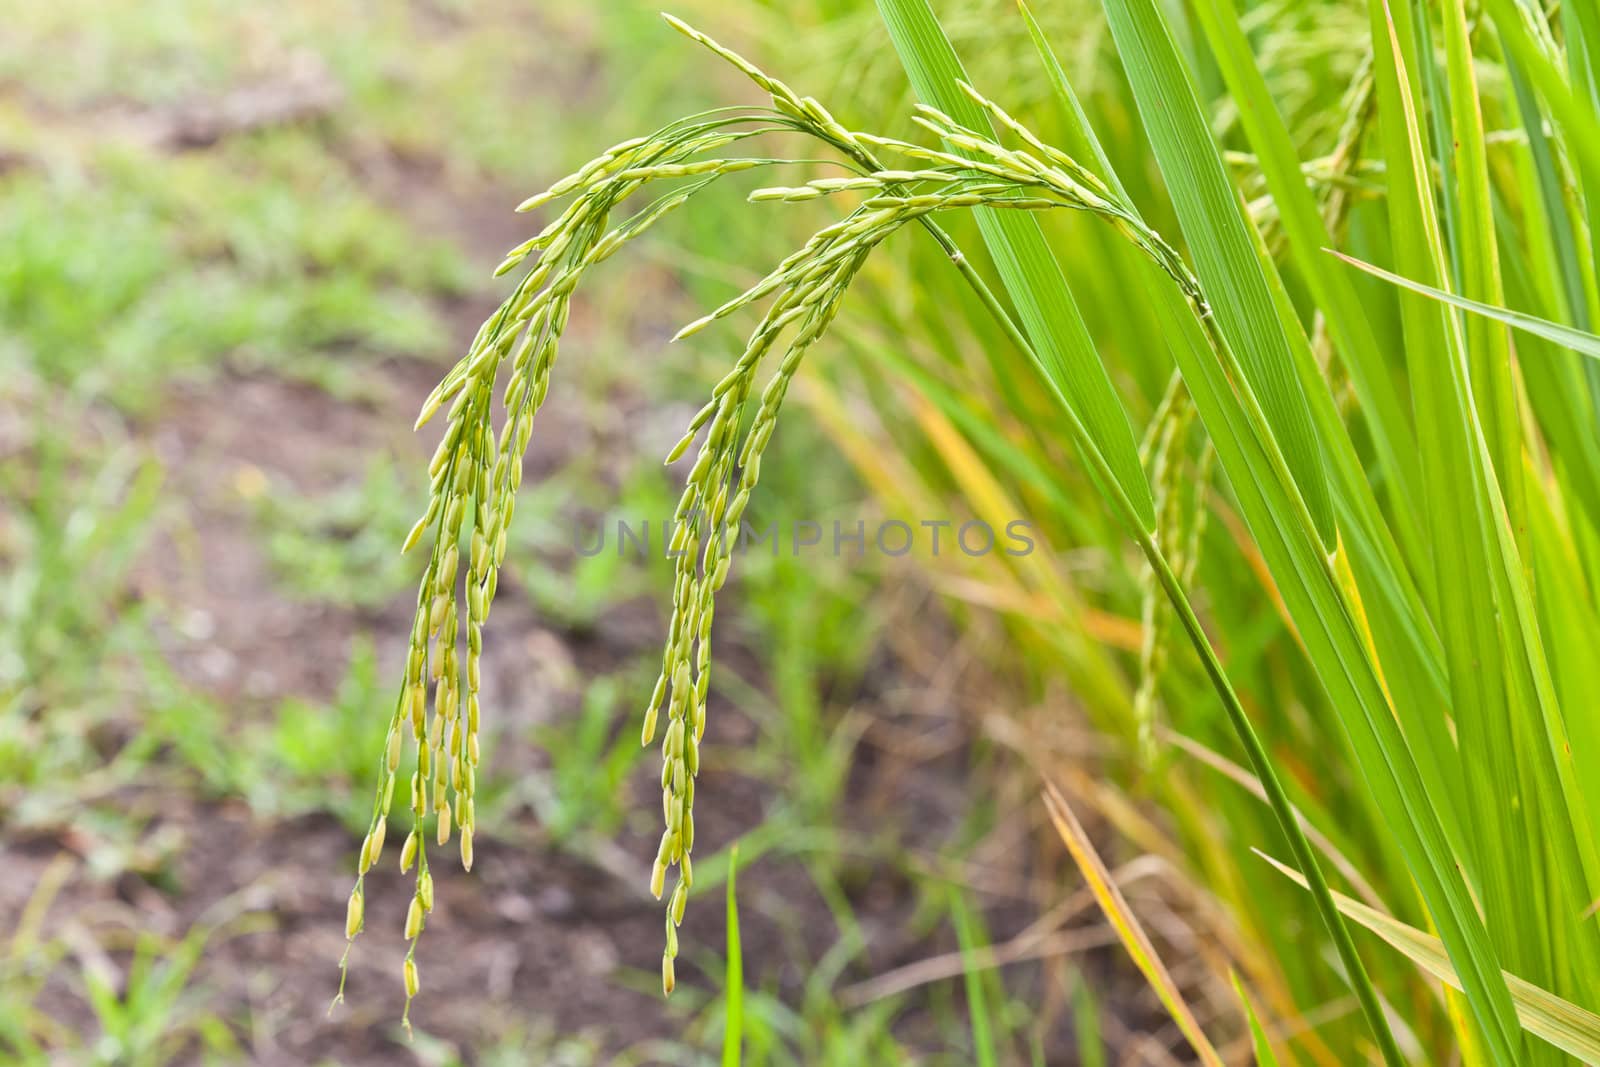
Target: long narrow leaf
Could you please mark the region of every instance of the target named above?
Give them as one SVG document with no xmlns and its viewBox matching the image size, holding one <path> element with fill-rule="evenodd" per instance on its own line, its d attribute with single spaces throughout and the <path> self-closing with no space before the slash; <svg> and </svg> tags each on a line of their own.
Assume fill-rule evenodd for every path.
<svg viewBox="0 0 1600 1067">
<path fill-rule="evenodd" d="M 994 1031 L 984 985 L 984 971 L 975 964 L 975 954 L 982 944 L 975 920 L 959 889 L 951 889 L 951 909 L 963 965 L 963 977 L 975 1054 L 978 1067 L 997 1067 L 998 1059 L 995 1048 Z"/>
<path fill-rule="evenodd" d="M 1351 281 L 1326 262 L 1319 251 L 1331 242 L 1329 232 L 1305 179 L 1291 139 L 1256 64 L 1232 0 L 1197 0 L 1194 6 L 1224 78 L 1238 105 L 1239 117 L 1257 157 L 1294 260 L 1319 307 L 1359 395 L 1379 459 L 1391 478 L 1400 538 L 1414 555 L 1421 541 L 1413 509 L 1405 505 L 1416 497 L 1419 480 L 1411 431 L 1370 320 Z"/>
<path fill-rule="evenodd" d="M 1342 253 L 1330 250 L 1332 254 L 1363 271 L 1402 288 L 1481 316 L 1503 323 L 1508 326 L 1538 336 L 1591 358 L 1600 359 L 1600 336 L 1524 313 L 1470 299 L 1399 275 Z"/>
<path fill-rule="evenodd" d="M 1127 415 L 1110 381 L 1056 259 L 1047 244 L 1037 221 L 1024 213 L 979 209 L 975 211 L 984 240 L 1019 314 L 1042 371 L 1091 431 L 1120 489 L 1129 497 L 1144 531 L 1154 527 L 1154 505 Z M 967 78 L 959 59 L 923 0 L 913 3 L 879 0 L 879 9 L 918 96 L 970 128 L 993 135 L 989 119 L 959 87 Z"/>
<path fill-rule="evenodd" d="M 725 1012 L 724 1037 L 721 1062 L 723 1067 L 738 1067 L 742 1061 L 743 1013 L 743 980 L 742 951 L 736 893 L 736 880 L 739 851 L 736 843 L 730 851 L 726 891 L 726 971 L 724 983 Z"/>
<path fill-rule="evenodd" d="M 1222 1067 L 1222 1059 L 1205 1035 L 1165 966 L 1064 797 L 1054 785 L 1047 783 L 1043 797 L 1050 818 L 1096 899 L 1127 950 L 1202 1062 L 1213 1067 Z"/>
<path fill-rule="evenodd" d="M 1588 1064 L 1600 1064 L 1600 1016 L 1508 972 L 1504 976 L 1520 1024 L 1529 1032 Z M 1335 900 L 1343 913 L 1380 937 L 1437 978 L 1458 991 L 1462 983 L 1439 939 L 1416 929 L 1364 904 L 1336 893 Z M 1299 872 L 1263 853 L 1258 853 L 1278 870 L 1304 888 L 1306 884 Z"/>
<path fill-rule="evenodd" d="M 1325 546 L 1334 543 L 1334 521 L 1322 453 L 1265 272 L 1273 268 L 1258 256 L 1237 192 L 1232 187 L 1198 101 L 1193 83 L 1157 5 L 1149 0 L 1106 0 L 1107 17 L 1187 241 L 1218 332 L 1237 358 L 1249 384 L 1255 392 L 1292 475 L 1293 491 L 1302 497 Z"/>
<path fill-rule="evenodd" d="M 1234 989 L 1245 1011 L 1252 1038 L 1257 1067 L 1278 1067 L 1279 1062 L 1273 1050 L 1267 1035 L 1262 1027 L 1246 990 L 1237 974 L 1231 975 Z"/>
</svg>

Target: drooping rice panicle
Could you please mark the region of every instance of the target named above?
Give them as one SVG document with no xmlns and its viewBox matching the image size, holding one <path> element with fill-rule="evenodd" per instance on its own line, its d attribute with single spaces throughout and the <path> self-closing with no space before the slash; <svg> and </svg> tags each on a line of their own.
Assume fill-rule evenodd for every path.
<svg viewBox="0 0 1600 1067">
<path fill-rule="evenodd" d="M 568 195 L 574 199 L 555 222 L 508 255 L 501 274 L 533 259 L 518 287 L 478 332 L 466 354 L 425 401 L 416 424 L 421 427 L 448 404 L 445 432 L 429 466 L 431 484 L 428 507 L 404 542 L 407 551 L 431 535 L 432 553 L 419 593 L 402 685 L 386 739 L 371 829 L 364 843 L 348 911 L 347 936 L 351 942 L 364 926 L 364 876 L 381 854 L 387 817 L 410 735 L 412 756 L 409 798 L 413 824 L 400 857 L 403 871 L 418 866 L 413 901 L 405 926 L 407 1011 L 419 985 L 415 949 L 434 899 L 423 824 L 432 815 L 432 838 L 442 847 L 455 835 L 464 867 L 470 868 L 474 858 L 476 770 L 481 756 L 483 630 L 493 603 L 534 418 L 546 395 L 572 296 L 584 274 L 721 176 L 787 160 L 746 158 L 693 159 L 773 128 L 773 113 L 740 109 L 734 114 L 715 112 L 669 125 L 655 135 L 624 142 L 522 205 L 526 210 Z M 680 180 L 685 182 L 612 228 L 608 220 L 617 206 L 650 183 Z M 504 403 L 506 419 L 497 434 L 491 416 L 497 391 Z M 460 621 L 466 616 L 465 658 L 460 647 Z M 341 963 L 341 996 L 348 957 L 348 947 Z"/>
<path fill-rule="evenodd" d="M 378 800 L 352 900 L 351 940 L 361 929 L 363 877 L 382 849 L 383 822 L 403 761 L 407 723 L 414 749 L 409 798 L 413 822 L 400 862 L 419 871 L 407 923 L 406 1005 L 417 988 L 416 945 L 433 902 L 425 838 L 443 846 L 455 835 L 465 868 L 474 860 L 476 774 L 482 752 L 482 648 L 535 417 L 544 401 L 573 296 L 585 273 L 721 177 L 794 160 L 758 157 L 703 157 L 774 129 L 804 132 L 840 151 L 850 175 L 753 193 L 752 200 L 803 200 L 839 194 L 866 194 L 849 214 L 822 229 L 758 283 L 679 332 L 681 338 L 768 297 L 772 300 L 741 356 L 690 423 L 668 460 L 677 458 L 705 433 L 674 516 L 675 594 L 659 675 L 643 717 L 642 742 L 652 743 L 665 708 L 662 775 L 664 827 L 649 887 L 660 898 L 672 866 L 680 872 L 667 906 L 669 929 L 681 924 L 692 880 L 693 802 L 709 694 L 715 594 L 726 581 L 741 522 L 787 390 L 808 349 L 824 334 L 862 263 L 890 232 L 943 211 L 985 206 L 1008 210 L 1079 209 L 1106 216 L 1200 299 L 1178 256 L 1085 170 L 1046 146 L 992 103 L 984 106 L 1034 152 L 1009 150 L 932 109 L 920 109 L 916 120 L 950 142 L 983 158 L 977 162 L 939 150 L 850 131 L 826 110 L 705 36 L 669 18 L 676 27 L 745 73 L 771 96 L 772 109 L 729 108 L 672 123 L 651 135 L 621 142 L 518 207 L 523 211 L 570 199 L 554 221 L 508 254 L 496 273 L 524 269 L 524 277 L 421 407 L 418 427 L 446 409 L 446 429 L 429 467 L 432 482 L 428 507 L 406 540 L 406 550 L 432 534 L 432 554 L 419 594 L 404 679 L 386 744 Z M 619 205 L 654 182 L 683 182 L 614 226 L 609 219 Z M 749 430 L 739 437 L 761 362 L 781 347 L 782 356 L 757 402 Z M 932 166 L 900 171 L 882 166 L 873 149 L 887 149 Z M 672 933 L 662 967 L 669 987 L 677 935 Z M 497 392 L 506 414 L 497 432 L 491 417 Z"/>
<path fill-rule="evenodd" d="M 922 222 L 962 268 L 965 261 L 930 220 L 940 212 L 981 207 L 1010 211 L 1069 209 L 1091 212 L 1109 221 L 1169 275 L 1203 320 L 1207 308 L 1198 284 L 1178 254 L 1094 174 L 1046 144 L 968 85 L 963 90 L 1026 147 L 1012 150 L 931 108 L 920 107 L 915 121 L 970 156 L 849 130 L 821 106 L 675 20 L 675 26 L 744 72 L 771 96 L 772 109 L 738 108 L 706 113 L 620 143 L 521 205 L 526 211 L 570 197 L 556 220 L 508 254 L 497 273 L 523 269 L 523 279 L 423 405 L 418 426 L 447 409 L 445 432 L 429 467 L 432 483 L 428 508 L 406 540 L 407 550 L 432 532 L 432 553 L 419 596 L 403 684 L 386 745 L 378 803 L 351 903 L 350 938 L 360 932 L 364 875 L 382 847 L 381 823 L 403 762 L 406 723 L 415 747 L 410 796 L 413 824 L 401 856 L 402 871 L 417 864 L 417 880 L 405 930 L 407 1008 L 419 985 L 415 949 L 434 899 L 423 824 L 432 815 L 432 838 L 442 847 L 456 835 L 464 867 L 472 866 L 476 825 L 473 793 L 482 747 L 481 653 L 535 418 L 544 400 L 574 294 L 586 273 L 721 177 L 797 160 L 762 157 L 700 158 L 704 155 L 775 130 L 803 132 L 839 151 L 849 175 L 755 191 L 753 201 L 800 201 L 847 194 L 858 201 L 844 217 L 822 229 L 753 286 L 679 331 L 679 339 L 765 299 L 770 303 L 740 356 L 687 426 L 667 461 L 679 459 L 704 434 L 674 514 L 672 610 L 658 676 L 642 718 L 641 743 L 654 743 L 662 723 L 663 828 L 648 887 L 660 899 L 672 867 L 679 875 L 668 901 L 662 986 L 671 992 L 680 926 L 693 880 L 694 795 L 709 698 L 716 594 L 727 580 L 741 524 L 787 392 L 808 350 L 825 334 L 859 269 L 879 243 L 909 223 Z M 1175 403 L 1157 463 L 1172 559 L 1181 563 L 1180 444 L 1188 413 Z M 610 218 L 622 202 L 661 180 L 682 183 L 615 225 Z M 1156 624 L 1144 662 L 1152 701 L 1160 654 Z M 753 384 L 763 362 L 778 351 L 777 364 L 757 399 Z M 875 152 L 889 151 L 915 161 L 914 169 L 885 168 Z M 497 393 L 506 414 L 497 432 L 491 415 Z M 465 659 L 459 649 L 461 616 L 466 616 Z"/>
</svg>

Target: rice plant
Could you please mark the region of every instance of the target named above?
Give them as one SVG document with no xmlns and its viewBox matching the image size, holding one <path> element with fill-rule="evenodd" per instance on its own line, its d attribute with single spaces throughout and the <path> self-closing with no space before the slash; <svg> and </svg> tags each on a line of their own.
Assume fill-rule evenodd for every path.
<svg viewBox="0 0 1600 1067">
<path fill-rule="evenodd" d="M 380 860 L 392 797 L 406 769 L 414 824 L 399 861 L 417 871 L 404 976 L 408 1000 L 420 990 L 414 949 L 434 900 L 426 836 L 472 863 L 480 721 L 478 665 L 535 416 L 546 396 L 574 293 L 587 272 L 726 176 L 774 168 L 817 175 L 752 193 L 754 203 L 836 202 L 838 214 L 756 283 L 679 333 L 742 314 L 758 319 L 743 350 L 667 459 L 697 452 L 676 511 L 674 607 L 640 739 L 661 745 L 662 831 L 649 888 L 667 901 L 661 983 L 668 994 L 693 875 L 695 785 L 711 680 L 712 617 L 763 457 L 800 364 L 839 319 L 867 261 L 900 229 L 918 230 L 956 278 L 1009 412 L 945 391 L 927 367 L 891 366 L 977 442 L 997 480 L 1092 486 L 1140 563 L 1138 654 L 1106 670 L 1133 676 L 1116 713 L 1146 769 L 1182 753 L 1234 774 L 1205 786 L 1248 836 L 1237 857 L 1196 861 L 1217 876 L 1216 891 L 1281 959 L 1259 969 L 1275 986 L 1264 1026 L 1245 995 L 1240 1023 L 1263 1061 L 1537 1064 L 1600 1060 L 1600 857 L 1592 828 L 1600 784 L 1600 731 L 1592 714 L 1600 536 L 1600 349 L 1594 227 L 1600 213 L 1600 15 L 1592 4 L 1369 0 L 1358 62 L 1313 124 L 1333 145 L 1305 161 L 1245 26 L 1352 5 L 1282 4 L 1241 12 L 1232 0 L 1104 0 L 1103 13 L 1142 132 L 1116 151 L 1160 176 L 1119 172 L 1043 29 L 1020 13 L 1052 92 L 1053 140 L 970 81 L 926 0 L 878 0 L 879 14 L 916 94 L 917 140 L 851 129 L 824 106 L 679 20 L 668 23 L 755 83 L 765 101 L 696 114 L 612 147 L 522 206 L 555 217 L 500 265 L 523 279 L 424 404 L 418 425 L 446 412 L 428 507 L 405 544 L 431 546 L 359 874 Z M 1137 313 L 1143 365 L 1168 383 L 1140 443 L 1119 371 L 1074 294 L 1112 291 Z M 1210 1037 L 1182 1004 L 1058 793 L 1049 815 L 1201 1060 L 1221 1062 Z M 1199 593 L 1224 622 L 1240 597 L 1269 605 L 1293 649 L 1283 678 L 1267 688 L 1196 611 Z M 1175 665 L 1199 671 L 1245 768 L 1185 734 L 1198 717 L 1162 722 L 1161 696 Z M 1311 1011 L 1330 986 L 1347 988 L 1362 1022 L 1283 1036 L 1288 1013 Z M 1054 245 L 1040 219 L 1066 209 L 1111 238 L 1084 256 Z M 1251 585 L 1216 586 L 1203 559 L 1220 517 Z M 1315 953 L 1251 906 L 1260 891 L 1321 924 Z M 1199 85 L 1224 84 L 1234 126 L 1225 152 Z M 792 146 L 799 135 L 826 159 L 756 154 L 762 139 Z M 1239 783 L 1265 801 L 1277 832 L 1232 798 Z M 363 929 L 363 880 L 357 876 L 346 933 Z M 951 235 L 971 215 L 986 260 Z M 1051 449 L 1064 443 L 1089 477 L 1078 484 Z M 1350 924 L 1373 931 L 1409 964 L 1356 937 Z M 1281 874 L 1244 851 L 1287 851 Z M 1334 891 L 1324 866 L 1361 898 Z"/>
</svg>

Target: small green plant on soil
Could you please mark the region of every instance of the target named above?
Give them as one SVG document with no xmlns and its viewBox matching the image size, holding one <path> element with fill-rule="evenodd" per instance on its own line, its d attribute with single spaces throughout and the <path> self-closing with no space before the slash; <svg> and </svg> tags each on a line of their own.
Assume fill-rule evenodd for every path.
<svg viewBox="0 0 1600 1067">
<path fill-rule="evenodd" d="M 280 491 L 261 493 L 255 504 L 256 519 L 268 553 L 286 588 L 298 597 L 370 608 L 386 603 L 410 582 L 410 575 L 393 556 L 393 541 L 408 530 L 413 509 L 420 497 L 420 486 L 403 482 L 387 459 L 370 464 L 361 482 L 321 496 L 303 497 Z"/>
<path fill-rule="evenodd" d="M 1370 59 L 1341 105 L 1342 180 L 1371 127 L 1389 271 L 1326 255 L 1352 208 L 1338 195 L 1317 202 L 1228 0 L 1196 0 L 1197 22 L 1231 94 L 1271 204 L 1281 269 L 1255 212 L 1242 202 L 1198 99 L 1193 61 L 1157 0 L 1104 0 L 1106 17 L 1180 234 L 1158 234 L 1119 178 L 1042 32 L 1023 14 L 1055 91 L 1067 135 L 1050 144 L 971 84 L 925 0 L 880 0 L 879 10 L 920 99 L 914 120 L 938 146 L 852 130 L 822 106 L 675 18 L 671 25 L 755 82 L 770 102 L 701 112 L 613 146 L 521 207 L 557 216 L 499 267 L 523 278 L 424 404 L 417 425 L 443 415 L 447 428 L 429 467 L 431 500 L 404 544 L 431 546 L 346 926 L 352 940 L 363 930 L 364 876 L 381 857 L 395 796 L 413 816 L 398 864 L 417 870 L 403 974 L 408 1004 L 421 988 L 415 949 L 435 900 L 427 839 L 473 863 L 482 651 L 535 417 L 546 396 L 574 293 L 589 271 L 723 177 L 771 168 L 829 168 L 820 178 L 754 192 L 752 202 L 837 201 L 840 214 L 755 284 L 678 333 L 679 339 L 760 304 L 759 325 L 667 459 L 696 455 L 675 512 L 673 609 L 658 677 L 643 710 L 642 744 L 660 743 L 663 826 L 649 889 L 666 903 L 662 987 L 670 994 L 693 870 L 695 785 L 706 726 L 715 602 L 790 385 L 877 247 L 906 227 L 939 248 L 994 332 L 1022 354 L 1032 377 L 1011 383 L 1054 404 L 1034 429 L 1069 442 L 1145 567 L 1140 677 L 1153 680 L 1178 633 L 1200 665 L 1279 832 L 1366 1031 L 1348 1046 L 1392 1065 L 1433 1057 L 1384 1007 L 1347 920 L 1370 930 L 1450 989 L 1447 1032 L 1468 1063 L 1541 1064 L 1600 1058 L 1600 940 L 1590 903 L 1600 897 L 1600 855 L 1592 829 L 1600 770 L 1600 735 L 1581 710 L 1595 687 L 1600 503 L 1599 376 L 1593 236 L 1600 186 L 1600 18 L 1588 4 L 1544 9 L 1497 0 L 1472 20 L 1463 1 L 1371 0 Z M 1423 918 L 1431 933 L 1333 891 L 1323 866 L 1351 867 L 1306 818 L 1191 601 L 1213 469 L 1261 564 L 1385 836 L 1356 865 L 1397 855 L 1417 899 L 1390 905 Z M 1071 263 L 1072 273 L 1117 270 L 1130 300 L 1160 324 L 1172 382 L 1141 445 L 1035 215 L 1076 211 L 1116 239 L 1102 262 Z M 1048 810 L 1107 913 L 1202 1063 L 1223 1060 L 1180 996 L 1058 793 Z M 974 212 L 1002 291 L 944 229 L 942 218 Z M 752 146 L 770 135 L 798 135 L 826 150 L 826 162 L 759 154 Z M 1160 745 L 1155 690 L 1142 684 L 1131 705 L 1140 748 Z M 1490 97 L 1477 84 L 1488 62 L 1514 91 Z M 973 1047 L 992 1059 L 992 1029 L 975 1011 Z M 965 953 L 980 937 L 968 910 L 955 903 Z M 1178 451 L 1198 427 L 1207 443 L 1192 465 Z M 1324 369 L 1335 359 L 1350 381 L 1345 402 Z"/>
<path fill-rule="evenodd" d="M 0 266 L 0 313 L 9 325 L 8 346 L 46 382 L 82 397 L 108 400 L 140 414 L 155 408 L 172 382 L 201 376 L 223 363 L 255 371 L 273 369 L 314 380 L 341 394 L 359 396 L 372 385 L 351 368 L 350 350 L 403 353 L 426 351 L 444 341 L 443 326 L 419 293 L 456 291 L 461 281 L 460 259 L 448 244 L 420 239 L 329 164 L 316 141 L 297 130 L 156 162 L 128 149 L 102 148 L 82 168 L 94 176 L 25 172 L 9 182 L 0 210 L 0 239 L 12 252 Z M 335 345 L 347 349 L 338 362 L 306 355 Z M 301 188 L 315 182 L 322 195 L 306 197 Z"/>
</svg>

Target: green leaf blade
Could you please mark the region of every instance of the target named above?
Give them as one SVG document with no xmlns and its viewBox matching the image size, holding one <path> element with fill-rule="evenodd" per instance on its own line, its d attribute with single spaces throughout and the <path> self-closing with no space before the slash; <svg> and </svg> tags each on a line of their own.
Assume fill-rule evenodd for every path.
<svg viewBox="0 0 1600 1067">
<path fill-rule="evenodd" d="M 1100 359 L 1058 261 L 1046 243 L 1038 221 L 1021 213 L 976 209 L 975 214 L 987 248 L 1011 298 L 1046 379 L 1086 425 L 1117 482 L 1133 506 L 1146 533 L 1155 525 L 1153 497 L 1140 461 L 1131 423 Z M 879 0 L 879 9 L 918 96 L 972 129 L 993 134 L 989 119 L 958 86 L 968 79 L 957 55 L 925 1 Z"/>
<path fill-rule="evenodd" d="M 723 1067 L 739 1067 L 742 1061 L 743 1013 L 743 982 L 742 951 L 736 893 L 736 880 L 739 850 L 736 843 L 730 851 L 726 893 L 726 968 L 724 984 L 725 1008 L 725 1025 L 721 1062 Z"/>
<path fill-rule="evenodd" d="M 1277 312 L 1265 271 L 1271 269 L 1257 253 L 1239 197 L 1229 181 L 1217 145 L 1209 132 L 1190 73 L 1181 58 L 1165 20 L 1151 0 L 1106 0 L 1108 19 L 1184 234 L 1219 333 L 1240 362 L 1245 377 L 1259 399 L 1267 421 L 1325 547 L 1334 543 L 1334 518 L 1323 453 L 1295 372 L 1289 340 Z"/>
<path fill-rule="evenodd" d="M 1354 267 L 1401 288 L 1449 305 L 1502 323 L 1515 329 L 1537 336 L 1580 354 L 1600 360 L 1600 336 L 1532 315 L 1472 299 L 1408 278 L 1331 249 L 1332 254 Z"/>
</svg>

